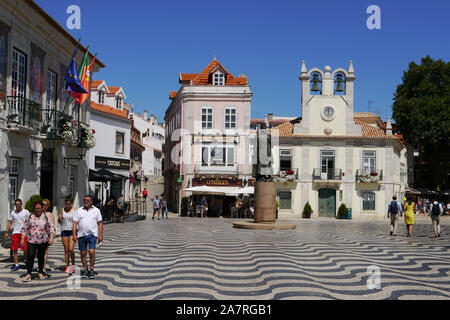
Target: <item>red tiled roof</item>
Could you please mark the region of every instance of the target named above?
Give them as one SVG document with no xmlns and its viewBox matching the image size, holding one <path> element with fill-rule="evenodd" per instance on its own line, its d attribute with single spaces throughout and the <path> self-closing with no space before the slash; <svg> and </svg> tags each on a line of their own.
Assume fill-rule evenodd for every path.
<svg viewBox="0 0 450 320">
<path fill-rule="evenodd" d="M 125 119 L 129 120 L 128 118 L 128 114 L 127 110 L 119 110 L 107 105 L 101 105 L 95 102 L 91 101 L 91 109 L 94 110 L 111 115 Z"/>
<path fill-rule="evenodd" d="M 112 87 L 110 86 L 108 87 L 109 91 L 110 94 L 114 94 L 118 92 L 121 88 L 122 87 Z"/>
<path fill-rule="evenodd" d="M 93 80 L 91 83 L 91 88 L 97 88 L 105 81 L 101 80 Z"/>
<path fill-rule="evenodd" d="M 354 120 L 356 125 L 360 126 L 362 130 L 362 136 L 342 135 L 333 135 L 329 136 L 323 135 L 294 135 L 294 123 L 297 121 L 289 121 L 271 129 L 272 130 L 279 130 L 279 137 L 318 137 L 341 138 L 346 138 L 350 137 L 359 138 L 372 138 L 395 139 L 399 139 L 397 135 L 387 136 L 383 130 L 377 127 L 374 127 L 356 118 Z"/>
<path fill-rule="evenodd" d="M 174 98 L 177 96 L 178 92 L 176 91 L 171 91 L 169 97 L 170 100 L 176 99 Z"/>
<path fill-rule="evenodd" d="M 211 85 L 212 80 L 210 75 L 212 71 L 219 67 L 223 69 L 226 75 L 226 81 L 225 85 L 232 86 L 248 85 L 248 79 L 245 77 L 235 77 L 224 68 L 221 63 L 214 59 L 203 71 L 197 74 L 187 73 L 181 73 L 179 81 L 180 83 L 189 84 L 192 82 L 193 85 Z"/>
</svg>

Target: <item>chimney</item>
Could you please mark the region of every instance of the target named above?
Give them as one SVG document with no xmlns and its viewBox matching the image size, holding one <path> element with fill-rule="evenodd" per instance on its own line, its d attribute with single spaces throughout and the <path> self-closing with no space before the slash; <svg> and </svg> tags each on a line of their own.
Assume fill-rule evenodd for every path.
<svg viewBox="0 0 450 320">
<path fill-rule="evenodd" d="M 274 117 L 273 113 L 269 113 L 268 116 L 268 120 L 271 121 L 272 121 Z"/>
<path fill-rule="evenodd" d="M 144 110 L 144 115 L 143 116 L 144 120 L 148 120 L 148 111 L 146 110 Z"/>
<path fill-rule="evenodd" d="M 266 128 L 269 128 L 269 114 L 266 114 L 265 116 L 265 120 Z"/>
</svg>

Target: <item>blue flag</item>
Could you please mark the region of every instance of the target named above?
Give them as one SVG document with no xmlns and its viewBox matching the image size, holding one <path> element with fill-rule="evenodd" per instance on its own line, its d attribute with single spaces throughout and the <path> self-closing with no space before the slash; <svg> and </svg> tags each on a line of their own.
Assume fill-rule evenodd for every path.
<svg viewBox="0 0 450 320">
<path fill-rule="evenodd" d="M 81 83 L 76 65 L 75 58 L 76 53 L 78 49 L 78 43 L 74 53 L 72 57 L 72 60 L 70 64 L 67 72 L 65 76 L 66 85 L 66 89 L 70 92 L 71 91 L 79 93 L 88 93 L 88 92 Z"/>
</svg>

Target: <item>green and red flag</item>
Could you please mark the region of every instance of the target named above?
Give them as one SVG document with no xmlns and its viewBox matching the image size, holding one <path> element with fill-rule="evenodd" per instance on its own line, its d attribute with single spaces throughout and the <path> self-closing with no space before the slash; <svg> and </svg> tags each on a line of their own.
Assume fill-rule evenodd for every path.
<svg viewBox="0 0 450 320">
<path fill-rule="evenodd" d="M 89 56 L 88 49 L 80 66 L 79 74 L 80 76 L 82 86 L 86 89 L 87 93 L 80 93 L 72 91 L 71 94 L 74 99 L 81 105 L 82 104 L 89 98 L 90 91 L 91 71 L 96 58 L 95 56 L 91 63 L 89 63 Z"/>
</svg>

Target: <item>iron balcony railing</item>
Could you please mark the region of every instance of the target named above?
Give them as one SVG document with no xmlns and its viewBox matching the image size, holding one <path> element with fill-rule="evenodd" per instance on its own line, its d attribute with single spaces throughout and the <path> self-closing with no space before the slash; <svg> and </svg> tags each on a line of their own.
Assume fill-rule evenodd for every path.
<svg viewBox="0 0 450 320">
<path fill-rule="evenodd" d="M 382 181 L 383 177 L 383 171 L 381 170 L 369 170 L 361 169 L 356 171 L 356 181 L 362 183 L 376 183 Z"/>
<path fill-rule="evenodd" d="M 298 173 L 299 169 L 295 168 L 290 168 L 292 169 L 280 169 L 274 174 L 274 178 L 276 181 L 283 182 L 294 181 L 298 181 Z"/>
<path fill-rule="evenodd" d="M 323 173 L 321 169 L 317 168 L 313 170 L 313 181 L 316 180 L 322 181 L 331 180 L 342 180 L 342 169 L 329 169 Z"/>
<path fill-rule="evenodd" d="M 41 104 L 35 102 L 20 96 L 7 96 L 8 106 L 8 113 L 7 117 L 9 123 L 16 123 L 23 126 L 37 130 L 40 130 L 42 125 L 42 121 Z"/>
</svg>

